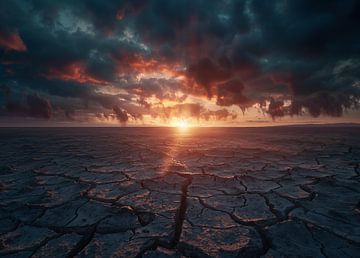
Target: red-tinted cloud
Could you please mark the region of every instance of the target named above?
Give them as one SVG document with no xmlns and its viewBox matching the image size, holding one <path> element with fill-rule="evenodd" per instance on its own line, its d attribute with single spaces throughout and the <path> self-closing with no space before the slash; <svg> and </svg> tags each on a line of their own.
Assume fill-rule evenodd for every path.
<svg viewBox="0 0 360 258">
<path fill-rule="evenodd" d="M 5 30 L 1 30 L 0 28 L 0 47 L 9 50 L 19 51 L 22 52 L 27 50 L 27 48 L 25 44 L 18 33 L 16 32 L 12 32 Z"/>
<path fill-rule="evenodd" d="M 70 64 L 59 67 L 50 67 L 47 72 L 44 76 L 48 79 L 58 79 L 66 81 L 75 81 L 79 83 L 100 84 L 105 84 L 108 82 L 100 80 L 92 76 L 86 72 L 86 69 L 84 65 L 80 63 L 70 63 Z"/>
</svg>

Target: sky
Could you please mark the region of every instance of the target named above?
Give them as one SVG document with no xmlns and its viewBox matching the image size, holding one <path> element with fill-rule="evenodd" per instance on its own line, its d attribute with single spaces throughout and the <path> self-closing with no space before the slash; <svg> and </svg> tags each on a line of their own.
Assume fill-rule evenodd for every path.
<svg viewBox="0 0 360 258">
<path fill-rule="evenodd" d="M 88 125 L 121 126 L 126 125 L 151 126 L 174 125 L 186 123 L 195 126 L 255 126 L 280 124 L 327 123 L 360 123 L 360 113 L 358 109 L 360 102 L 360 0 L 280 0 L 276 1 L 256 0 L 131 0 L 127 1 L 113 0 L 61 1 L 39 0 L 1 0 L 0 5 L 0 125 Z"/>
</svg>

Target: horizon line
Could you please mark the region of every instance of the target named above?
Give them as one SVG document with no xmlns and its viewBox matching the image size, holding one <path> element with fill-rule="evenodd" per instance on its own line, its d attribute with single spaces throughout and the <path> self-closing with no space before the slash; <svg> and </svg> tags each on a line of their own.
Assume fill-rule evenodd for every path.
<svg viewBox="0 0 360 258">
<path fill-rule="evenodd" d="M 293 124 L 281 124 L 265 125 L 261 125 L 255 126 L 257 125 L 235 126 L 234 125 L 228 126 L 223 126 L 219 125 L 213 126 L 206 126 L 202 125 L 196 126 L 189 126 L 188 129 L 205 128 L 257 128 L 280 127 L 360 127 L 360 123 L 349 123 L 315 123 Z M 0 124 L 0 129 L 3 128 L 175 128 L 179 128 L 175 126 L 163 125 L 154 126 L 150 125 L 145 125 L 141 126 L 137 125 L 93 125 L 89 124 L 79 125 L 24 125 L 4 125 Z"/>
</svg>

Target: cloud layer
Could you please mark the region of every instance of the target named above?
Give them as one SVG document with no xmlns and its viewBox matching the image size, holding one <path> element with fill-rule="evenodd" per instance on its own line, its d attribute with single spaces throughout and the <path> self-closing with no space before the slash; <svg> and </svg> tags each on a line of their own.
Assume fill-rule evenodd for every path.
<svg viewBox="0 0 360 258">
<path fill-rule="evenodd" d="M 315 117 L 322 115 L 341 116 L 346 109 L 358 109 L 360 94 L 360 37 L 356 30 L 360 25 L 360 2 L 355 0 L 314 1 L 300 0 L 285 1 L 233 0 L 182 0 L 80 1 L 6 0 L 0 2 L 0 107 L 2 116 L 22 116 L 56 120 L 83 121 L 116 121 L 120 123 L 142 120 L 144 116 L 166 118 L 190 116 L 195 119 L 214 120 L 235 119 L 234 106 L 246 113 L 248 108 L 256 106 L 271 118 L 309 114 Z"/>
</svg>

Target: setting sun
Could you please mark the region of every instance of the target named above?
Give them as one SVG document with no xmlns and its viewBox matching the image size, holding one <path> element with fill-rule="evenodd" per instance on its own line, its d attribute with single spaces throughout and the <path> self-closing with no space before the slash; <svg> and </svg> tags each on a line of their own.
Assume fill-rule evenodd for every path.
<svg viewBox="0 0 360 258">
<path fill-rule="evenodd" d="M 189 125 L 187 121 L 185 120 L 180 120 L 175 123 L 175 127 L 179 128 L 183 128 L 184 129 L 189 127 Z"/>
</svg>

